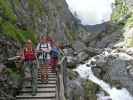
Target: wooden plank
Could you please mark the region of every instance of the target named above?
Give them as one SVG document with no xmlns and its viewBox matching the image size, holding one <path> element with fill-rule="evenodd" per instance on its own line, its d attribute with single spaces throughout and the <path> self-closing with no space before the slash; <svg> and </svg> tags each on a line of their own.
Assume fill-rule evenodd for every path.
<svg viewBox="0 0 133 100">
<path fill-rule="evenodd" d="M 51 98 L 55 98 L 56 94 L 54 93 L 37 93 L 37 95 L 33 96 L 32 97 L 31 93 L 24 93 L 18 96 L 16 96 L 16 99 L 44 99 Z"/>
</svg>

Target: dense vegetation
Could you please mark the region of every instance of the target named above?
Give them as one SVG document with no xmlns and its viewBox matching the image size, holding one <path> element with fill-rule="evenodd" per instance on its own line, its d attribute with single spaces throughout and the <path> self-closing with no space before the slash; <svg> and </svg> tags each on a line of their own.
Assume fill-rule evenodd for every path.
<svg viewBox="0 0 133 100">
<path fill-rule="evenodd" d="M 123 35 L 125 38 L 124 42 L 125 40 L 125 45 L 128 47 L 132 47 L 133 45 L 133 37 L 131 37 L 132 35 L 131 36 L 132 32 L 130 30 L 132 29 L 133 25 L 133 9 L 127 6 L 129 5 L 123 0 L 116 0 L 115 7 L 114 11 L 112 15 L 112 22 L 116 24 L 117 24 L 117 25 L 120 29 L 125 31 Z M 117 31 L 118 27 L 117 29 L 114 31 Z"/>
<path fill-rule="evenodd" d="M 18 18 L 15 13 L 13 9 L 13 7 L 9 1 L 10 0 L 0 0 L 0 33 L 3 34 L 7 35 L 7 36 L 12 38 L 18 41 L 19 42 L 23 42 L 27 39 L 29 38 L 33 40 L 35 43 L 36 39 L 36 36 L 33 32 L 33 31 L 27 29 L 25 30 L 24 31 L 23 27 L 19 27 L 17 24 L 18 20 Z M 20 1 L 16 0 L 16 3 L 19 4 L 19 2 Z"/>
</svg>

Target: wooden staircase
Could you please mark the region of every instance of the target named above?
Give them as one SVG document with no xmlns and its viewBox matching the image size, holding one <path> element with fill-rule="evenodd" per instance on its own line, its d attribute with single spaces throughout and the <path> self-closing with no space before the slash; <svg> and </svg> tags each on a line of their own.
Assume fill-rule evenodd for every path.
<svg viewBox="0 0 133 100">
<path fill-rule="evenodd" d="M 38 74 L 38 83 L 37 87 L 38 87 L 36 96 L 32 96 L 31 93 L 32 93 L 31 88 L 31 86 L 27 84 L 27 85 L 24 89 L 20 90 L 20 91 L 19 95 L 16 96 L 16 100 L 59 100 L 55 97 L 57 97 L 57 77 L 56 73 L 51 72 L 52 69 L 50 68 L 48 68 L 48 83 L 42 83 L 41 81 L 41 77 L 40 79 L 41 73 L 39 69 Z"/>
</svg>

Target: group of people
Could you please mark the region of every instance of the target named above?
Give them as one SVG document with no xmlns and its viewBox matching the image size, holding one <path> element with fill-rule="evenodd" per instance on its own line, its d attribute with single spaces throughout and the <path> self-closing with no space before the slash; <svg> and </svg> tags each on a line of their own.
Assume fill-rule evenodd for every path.
<svg viewBox="0 0 133 100">
<path fill-rule="evenodd" d="M 56 67 L 58 63 L 58 60 L 60 51 L 58 47 L 56 42 L 48 36 L 42 36 L 41 35 L 40 40 L 36 48 L 33 47 L 33 44 L 31 40 L 27 40 L 27 41 L 24 48 L 21 53 L 21 56 L 20 56 L 24 63 L 23 69 L 25 82 L 26 83 L 30 81 L 31 83 L 32 90 L 32 94 L 33 96 L 36 95 L 37 89 L 37 81 L 38 73 L 38 69 L 40 69 L 41 75 L 41 81 L 45 83 L 49 82 L 48 81 L 48 67 L 51 67 L 52 71 L 52 72 L 56 72 Z M 41 68 L 38 68 L 39 67 Z"/>
</svg>

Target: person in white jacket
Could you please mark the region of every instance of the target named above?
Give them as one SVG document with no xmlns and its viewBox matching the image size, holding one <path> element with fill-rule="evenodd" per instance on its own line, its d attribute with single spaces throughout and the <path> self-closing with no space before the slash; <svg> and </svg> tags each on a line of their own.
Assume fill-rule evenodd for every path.
<svg viewBox="0 0 133 100">
<path fill-rule="evenodd" d="M 42 82 L 47 82 L 48 78 L 48 70 L 47 72 L 48 68 L 48 61 L 50 58 L 51 45 L 50 44 L 47 40 L 47 37 L 45 36 L 41 36 L 40 41 L 40 43 L 38 43 L 37 48 L 36 48 L 38 52 L 38 57 L 40 65 L 41 69 L 40 67 L 41 71 L 41 78 Z"/>
</svg>

